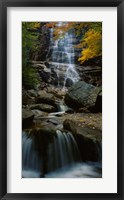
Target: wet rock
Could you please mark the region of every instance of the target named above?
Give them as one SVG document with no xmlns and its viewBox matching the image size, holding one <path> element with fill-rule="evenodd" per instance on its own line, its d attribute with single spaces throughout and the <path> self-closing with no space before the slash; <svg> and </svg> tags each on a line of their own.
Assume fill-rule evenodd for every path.
<svg viewBox="0 0 124 200">
<path fill-rule="evenodd" d="M 49 83 L 51 78 L 51 71 L 49 69 L 45 68 L 40 70 L 39 69 L 39 73 L 41 78 L 44 82 Z"/>
<path fill-rule="evenodd" d="M 42 174 L 46 174 L 47 172 L 47 165 L 48 161 L 47 152 L 49 143 L 53 143 L 53 139 L 56 134 L 56 126 L 52 125 L 54 124 L 48 123 L 47 124 L 39 128 L 36 128 L 31 131 L 31 134 L 33 138 L 34 146 L 35 150 L 39 153 L 38 154 L 42 161 L 42 168 L 41 170 Z"/>
<path fill-rule="evenodd" d="M 69 87 L 73 85 L 73 81 L 69 78 L 67 78 L 65 85 L 67 87 Z"/>
<path fill-rule="evenodd" d="M 57 118 L 50 118 L 52 119 L 48 119 L 47 122 L 49 122 L 55 125 L 59 125 L 61 123 L 59 119 Z"/>
<path fill-rule="evenodd" d="M 79 113 L 90 113 L 90 111 L 85 107 L 81 108 L 80 108 L 76 111 Z"/>
<path fill-rule="evenodd" d="M 65 77 L 65 73 L 61 72 L 59 74 L 58 82 L 58 86 L 59 86 L 63 87 L 64 85 Z"/>
<path fill-rule="evenodd" d="M 39 96 L 38 98 L 37 96 L 36 102 L 39 103 L 44 103 L 52 105 L 55 105 L 55 99 L 53 94 L 45 92 L 46 91 L 40 91 L 38 92 Z"/>
<path fill-rule="evenodd" d="M 22 93 L 22 103 L 23 105 L 27 105 L 28 103 L 28 105 L 36 103 L 35 102 L 35 97 L 32 97 L 27 91 L 23 90 Z"/>
<path fill-rule="evenodd" d="M 37 91 L 33 89 L 27 91 L 30 96 L 33 97 L 37 97 L 38 95 Z"/>
<path fill-rule="evenodd" d="M 63 124 L 64 128 L 70 131 L 74 134 L 79 134 L 83 135 L 83 136 L 91 139 L 95 141 L 100 141 L 101 143 L 102 136 L 101 131 L 96 129 L 94 130 L 90 128 L 86 127 L 83 127 L 77 126 L 76 122 L 72 121 L 74 120 L 66 119 Z"/>
<path fill-rule="evenodd" d="M 69 114 L 73 114 L 74 112 L 74 110 L 70 108 L 68 108 L 65 112 Z"/>
<path fill-rule="evenodd" d="M 22 125 L 25 126 L 32 124 L 34 117 L 34 115 L 32 111 L 28 109 L 24 109 L 23 107 L 22 112 Z"/>
<path fill-rule="evenodd" d="M 75 109 L 77 109 L 85 107 L 92 112 L 97 112 L 96 103 L 98 95 L 101 89 L 98 87 L 96 87 L 83 81 L 80 81 L 76 83 L 70 88 L 65 96 L 65 103 L 69 106 Z"/>
<path fill-rule="evenodd" d="M 35 109 L 32 110 L 32 111 L 35 116 L 35 118 L 42 117 L 46 116 L 47 114 L 48 113 Z"/>
<path fill-rule="evenodd" d="M 51 76 L 49 72 L 40 72 L 40 75 L 43 81 L 47 83 L 51 82 L 50 81 L 50 78 Z"/>
<path fill-rule="evenodd" d="M 96 111 L 98 112 L 102 112 L 102 92 L 101 90 L 97 97 L 96 104 Z"/>
<path fill-rule="evenodd" d="M 56 97 L 61 100 L 63 99 L 65 95 L 65 91 L 63 91 L 59 89 L 57 89 L 59 90 L 55 92 L 55 97 Z"/>
<path fill-rule="evenodd" d="M 50 93 L 53 94 L 55 99 L 56 99 L 57 102 L 57 100 L 60 101 L 60 98 L 62 100 L 66 93 L 66 90 L 63 90 L 59 88 L 53 86 L 49 86 L 47 90 L 49 94 Z"/>
<path fill-rule="evenodd" d="M 54 112 L 56 110 L 55 107 L 52 106 L 47 104 L 32 104 L 34 105 L 30 105 L 29 107 L 31 110 L 36 109 L 42 111 L 50 113 L 48 112 Z"/>
<path fill-rule="evenodd" d="M 90 128 L 79 127 L 73 120 L 66 119 L 63 124 L 63 128 L 71 132 L 75 138 L 76 142 L 77 142 L 78 146 L 81 156 L 82 160 L 85 161 L 97 161 L 101 160 L 101 148 L 102 132 L 99 130 L 94 130 Z"/>
<path fill-rule="evenodd" d="M 36 130 L 42 134 L 43 133 L 49 136 L 51 135 L 52 136 L 56 134 L 56 126 L 52 123 L 48 122 L 47 124 L 47 121 L 44 125 L 42 124 L 41 123 L 42 126 L 41 127 L 36 129 Z"/>
<path fill-rule="evenodd" d="M 52 68 L 51 69 L 51 77 L 50 84 L 54 85 L 58 85 L 58 77 L 56 71 L 56 69 Z"/>
</svg>

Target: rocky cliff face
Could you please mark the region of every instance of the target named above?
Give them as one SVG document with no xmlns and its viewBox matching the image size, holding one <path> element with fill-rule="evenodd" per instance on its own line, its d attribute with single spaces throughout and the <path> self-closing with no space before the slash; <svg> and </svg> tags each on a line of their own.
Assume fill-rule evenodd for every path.
<svg viewBox="0 0 124 200">
<path fill-rule="evenodd" d="M 32 54 L 31 59 L 31 60 L 36 61 L 45 61 L 46 59 L 47 54 L 48 54 L 50 40 L 50 36 L 49 29 L 44 25 L 47 23 L 42 23 L 40 28 L 39 31 L 39 37 L 40 45 L 39 45 L 37 50 Z"/>
</svg>

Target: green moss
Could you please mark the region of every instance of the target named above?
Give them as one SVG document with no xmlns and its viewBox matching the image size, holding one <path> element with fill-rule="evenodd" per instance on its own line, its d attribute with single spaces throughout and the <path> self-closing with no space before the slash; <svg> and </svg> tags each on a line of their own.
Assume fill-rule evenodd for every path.
<svg viewBox="0 0 124 200">
<path fill-rule="evenodd" d="M 22 83 L 24 87 L 24 88 L 29 89 L 34 89 L 35 88 L 38 83 L 39 85 L 39 78 L 37 73 L 36 70 L 31 67 L 26 67 L 23 69 L 22 76 Z"/>
</svg>

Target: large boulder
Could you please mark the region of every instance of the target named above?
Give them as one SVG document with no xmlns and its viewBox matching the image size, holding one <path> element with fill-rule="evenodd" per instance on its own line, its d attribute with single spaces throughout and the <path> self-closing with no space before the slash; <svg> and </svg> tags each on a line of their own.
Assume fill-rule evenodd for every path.
<svg viewBox="0 0 124 200">
<path fill-rule="evenodd" d="M 67 92 L 59 88 L 55 87 L 49 87 L 48 89 L 49 93 L 52 93 L 54 95 L 55 99 L 59 101 L 63 99 L 66 93 Z"/>
<path fill-rule="evenodd" d="M 45 92 L 45 91 L 42 90 L 38 92 L 38 96 L 39 95 L 36 100 L 37 103 L 44 103 L 52 105 L 55 105 L 55 99 L 53 94 Z"/>
<path fill-rule="evenodd" d="M 54 106 L 46 104 L 32 104 L 34 105 L 30 105 L 29 107 L 31 110 L 35 110 L 34 109 L 42 111 L 50 113 L 48 112 L 55 112 L 56 110 Z"/>
<path fill-rule="evenodd" d="M 33 112 L 31 110 L 27 109 L 24 109 L 23 107 L 22 112 L 22 123 L 23 127 L 26 126 L 30 125 L 31 124 L 32 124 L 34 116 Z"/>
<path fill-rule="evenodd" d="M 47 116 L 47 113 L 36 109 L 33 109 L 32 111 L 35 116 L 35 119 L 38 118 L 42 117 Z"/>
<path fill-rule="evenodd" d="M 94 86 L 83 81 L 80 81 L 76 83 L 71 87 L 70 88 L 65 96 L 65 102 L 68 106 L 73 108 L 76 109 L 82 108 L 84 107 L 91 111 L 92 112 L 99 112 L 98 107 L 96 104 L 97 102 L 97 98 L 101 90 L 101 88 L 97 87 Z"/>
<path fill-rule="evenodd" d="M 69 87 L 73 85 L 73 81 L 69 78 L 67 78 L 65 85 L 67 87 Z"/>
<path fill-rule="evenodd" d="M 44 82 L 49 83 L 51 78 L 51 70 L 47 68 L 43 68 L 45 69 L 40 69 L 39 72 L 40 76 Z"/>
<path fill-rule="evenodd" d="M 95 107 L 97 112 L 102 112 L 102 91 L 100 91 L 100 93 L 98 95 L 96 102 L 96 107 Z"/>
<path fill-rule="evenodd" d="M 77 143 L 81 156 L 82 160 L 85 161 L 97 161 L 101 160 L 101 150 L 102 132 L 99 130 L 94 130 L 90 128 L 82 127 L 78 126 L 73 120 L 66 119 L 63 124 L 63 128 L 71 132 L 73 135 Z"/>
</svg>

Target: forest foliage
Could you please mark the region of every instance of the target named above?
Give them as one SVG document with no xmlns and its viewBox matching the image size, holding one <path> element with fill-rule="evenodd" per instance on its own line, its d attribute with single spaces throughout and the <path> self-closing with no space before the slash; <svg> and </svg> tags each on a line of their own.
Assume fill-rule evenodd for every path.
<svg viewBox="0 0 124 200">
<path fill-rule="evenodd" d="M 38 30 L 40 29 L 41 23 L 37 22 L 23 22 L 22 25 L 22 77 L 23 85 L 27 88 L 32 88 L 39 83 L 37 74 L 34 68 L 32 68 L 32 67 L 29 61 L 30 61 L 30 57 L 32 53 L 32 52 L 37 51 L 37 50 L 39 46 L 39 32 Z"/>
<path fill-rule="evenodd" d="M 64 24 L 61 25 L 63 26 L 57 26 L 57 23 L 53 22 L 54 23 L 49 23 L 46 25 L 50 28 L 53 28 L 54 32 L 54 36 L 55 40 L 59 38 L 59 37 L 63 37 L 64 34 L 71 29 L 75 29 L 76 35 L 81 37 L 79 44 L 75 47 L 81 49 L 81 56 L 77 59 L 82 63 L 83 63 L 88 60 L 102 55 L 102 23 L 100 22 L 68 22 Z"/>
<path fill-rule="evenodd" d="M 62 25 L 61 26 L 57 26 L 57 22 L 49 22 L 44 25 L 44 23 L 36 22 L 23 22 L 22 25 L 22 55 L 23 81 L 23 85 L 28 88 L 31 88 L 38 84 L 38 77 L 36 72 L 32 67 L 30 63 L 32 53 L 37 51 L 40 47 L 40 37 L 42 37 L 42 27 L 44 26 L 48 28 L 49 29 L 53 28 L 54 38 L 56 40 L 64 36 L 64 34 L 72 29 L 76 31 L 75 32 L 76 36 L 80 38 L 79 43 L 74 47 L 79 49 L 80 53 L 78 59 L 78 60 L 81 64 L 90 59 L 93 59 L 102 56 L 102 23 L 100 22 L 70 22 L 62 23 Z"/>
</svg>

